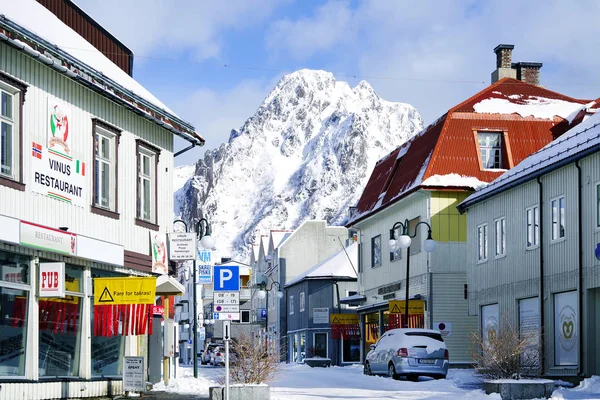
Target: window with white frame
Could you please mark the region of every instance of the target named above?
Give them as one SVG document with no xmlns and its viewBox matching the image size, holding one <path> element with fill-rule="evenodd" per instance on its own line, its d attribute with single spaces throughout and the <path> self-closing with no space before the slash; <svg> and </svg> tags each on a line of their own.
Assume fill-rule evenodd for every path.
<svg viewBox="0 0 600 400">
<path fill-rule="evenodd" d="M 152 224 L 156 224 L 157 213 L 156 194 L 156 178 L 159 150 L 149 145 L 138 140 L 137 145 L 138 168 L 137 197 L 137 219 Z"/>
<path fill-rule="evenodd" d="M 488 237 L 488 224 L 482 224 L 477 227 L 478 247 L 478 261 L 486 261 L 488 257 L 488 251 L 487 247 Z"/>
<path fill-rule="evenodd" d="M 402 248 L 399 246 L 397 246 L 394 251 L 390 251 L 390 261 L 394 261 L 402 259 L 401 258 L 401 252 Z M 390 229 L 390 239 L 392 238 L 392 234 L 397 241 L 399 238 L 403 233 L 403 232 L 401 227 L 397 227 L 394 231 Z"/>
<path fill-rule="evenodd" d="M 422 225 L 418 225 L 420 221 L 420 217 L 417 217 L 409 221 L 408 228 L 408 232 L 411 234 L 415 234 L 411 241 L 410 250 L 411 255 L 417 253 L 421 251 L 421 245 L 422 241 L 421 231 L 425 229 Z"/>
<path fill-rule="evenodd" d="M 21 98 L 22 94 L 19 89 L 7 83 L 0 77 L 0 177 L 2 177 L 17 181 L 20 181 L 20 161 L 21 153 L 20 144 L 21 140 L 20 123 Z"/>
<path fill-rule="evenodd" d="M 556 198 L 551 201 L 552 215 L 552 240 L 557 240 L 561 239 L 565 237 L 565 196 L 560 197 Z"/>
<path fill-rule="evenodd" d="M 294 296 L 289 296 L 289 315 L 293 315 L 294 313 Z"/>
<path fill-rule="evenodd" d="M 503 217 L 495 220 L 495 256 L 498 257 L 504 256 L 506 252 L 506 219 Z"/>
<path fill-rule="evenodd" d="M 117 211 L 117 158 L 118 136 L 118 132 L 104 128 L 98 121 L 94 121 L 94 148 L 95 157 L 94 161 L 93 192 L 93 206 L 115 212 Z"/>
<path fill-rule="evenodd" d="M 478 141 L 482 165 L 482 169 L 502 169 L 502 134 L 499 132 L 478 132 Z"/>
<path fill-rule="evenodd" d="M 300 292 L 299 299 L 299 310 L 300 312 L 304 312 L 305 310 L 305 292 Z"/>
<path fill-rule="evenodd" d="M 526 209 L 527 229 L 527 234 L 526 247 L 529 248 L 534 247 L 539 245 L 539 209 L 537 205 Z"/>
<path fill-rule="evenodd" d="M 381 266 L 381 235 L 380 235 L 373 237 L 371 240 L 371 262 L 372 260 L 371 267 L 373 268 Z"/>
</svg>

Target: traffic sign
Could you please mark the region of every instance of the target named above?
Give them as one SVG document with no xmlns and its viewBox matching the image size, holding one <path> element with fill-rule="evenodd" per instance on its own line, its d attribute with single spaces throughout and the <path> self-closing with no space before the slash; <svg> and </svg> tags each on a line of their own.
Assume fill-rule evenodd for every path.
<svg viewBox="0 0 600 400">
<path fill-rule="evenodd" d="M 214 311 L 218 313 L 239 313 L 239 305 L 215 305 L 214 307 Z"/>
<path fill-rule="evenodd" d="M 219 320 L 228 320 L 239 321 L 240 319 L 240 313 L 219 313 L 215 312 L 214 314 L 213 312 L 214 318 L 212 319 Z"/>
<path fill-rule="evenodd" d="M 239 305 L 239 291 L 234 291 L 232 292 L 215 292 L 213 295 L 213 304 L 218 305 Z"/>
<path fill-rule="evenodd" d="M 239 266 L 214 266 L 214 291 L 240 291 L 240 279 Z"/>
</svg>

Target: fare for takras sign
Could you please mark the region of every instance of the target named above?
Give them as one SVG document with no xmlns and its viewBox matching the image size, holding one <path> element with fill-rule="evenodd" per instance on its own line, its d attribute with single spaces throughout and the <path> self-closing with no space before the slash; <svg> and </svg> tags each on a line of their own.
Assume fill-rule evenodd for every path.
<svg viewBox="0 0 600 400">
<path fill-rule="evenodd" d="M 53 262 L 51 263 L 39 263 L 39 297 L 52 297 L 65 298 L 65 262 Z"/>
</svg>

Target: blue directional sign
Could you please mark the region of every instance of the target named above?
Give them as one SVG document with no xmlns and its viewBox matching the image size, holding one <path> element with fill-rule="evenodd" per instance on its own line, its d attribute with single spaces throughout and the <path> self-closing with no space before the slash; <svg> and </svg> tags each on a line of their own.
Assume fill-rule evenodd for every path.
<svg viewBox="0 0 600 400">
<path fill-rule="evenodd" d="M 214 291 L 240 291 L 240 279 L 239 266 L 214 266 L 214 285 L 213 287 Z"/>
</svg>

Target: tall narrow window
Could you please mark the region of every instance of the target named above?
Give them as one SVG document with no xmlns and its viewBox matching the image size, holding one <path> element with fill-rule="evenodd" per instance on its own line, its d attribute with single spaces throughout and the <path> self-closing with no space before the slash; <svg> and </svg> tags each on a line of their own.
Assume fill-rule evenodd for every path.
<svg viewBox="0 0 600 400">
<path fill-rule="evenodd" d="M 539 210 L 538 206 L 534 206 L 526 209 L 527 227 L 527 236 L 526 247 L 529 248 L 534 247 L 539 245 Z"/>
<path fill-rule="evenodd" d="M 480 151 L 482 166 L 483 169 L 502 169 L 501 154 L 501 133 L 495 132 L 478 132 L 478 142 Z"/>
<path fill-rule="evenodd" d="M 109 125 L 97 120 L 93 120 L 94 150 L 93 181 L 93 197 L 92 212 L 97 213 L 114 218 L 118 218 L 117 210 L 118 190 L 117 174 L 118 166 L 118 161 L 117 157 L 120 134 L 120 130 L 114 128 Z M 78 168 L 85 170 L 85 165 L 78 165 Z"/>
<path fill-rule="evenodd" d="M 417 217 L 411 220 L 410 219 L 408 226 L 408 230 L 409 234 L 416 235 L 411 239 L 410 252 L 412 255 L 421 251 L 421 244 L 423 240 L 421 238 L 421 231 L 425 229 L 422 225 L 417 225 L 420 221 L 420 217 Z"/>
<path fill-rule="evenodd" d="M 381 266 L 381 235 L 372 238 L 371 241 L 371 254 L 372 268 L 378 267 Z"/>
<path fill-rule="evenodd" d="M 402 249 L 398 246 L 395 250 L 391 251 L 390 252 L 390 261 L 395 261 L 401 259 L 401 251 Z M 390 230 L 390 240 L 392 237 L 392 232 L 394 237 L 397 240 L 403 233 L 402 229 L 403 228 L 399 227 L 394 230 Z"/>
<path fill-rule="evenodd" d="M 497 257 L 504 256 L 506 252 L 506 218 L 500 218 L 495 221 L 495 256 Z"/>
<path fill-rule="evenodd" d="M 294 313 L 294 296 L 289 296 L 289 315 L 293 315 Z"/>
<path fill-rule="evenodd" d="M 24 190 L 24 186 L 15 184 L 21 181 L 21 160 L 22 156 L 21 141 L 21 129 L 20 119 L 22 111 L 22 101 L 26 86 L 15 80 L 0 73 L 0 179 L 0 183 L 20 190 Z M 31 154 L 35 157 L 37 154 Z"/>
<path fill-rule="evenodd" d="M 478 226 L 477 231 L 478 229 L 478 261 L 486 261 L 488 257 L 487 242 L 488 241 L 487 234 L 487 223 L 482 225 Z"/>
<path fill-rule="evenodd" d="M 137 143 L 137 161 L 138 165 L 137 184 L 137 218 L 136 222 L 140 225 L 145 226 L 151 229 L 158 229 L 157 222 L 157 200 L 156 196 L 157 192 L 156 188 L 157 183 L 156 181 L 159 150 L 149 145 L 138 140 Z"/>
<path fill-rule="evenodd" d="M 300 292 L 299 299 L 299 310 L 300 312 L 304 312 L 305 310 L 305 292 Z"/>
<path fill-rule="evenodd" d="M 565 198 L 566 197 L 562 196 L 551 201 L 552 211 L 552 240 L 557 240 L 561 239 L 565 237 Z"/>
</svg>

